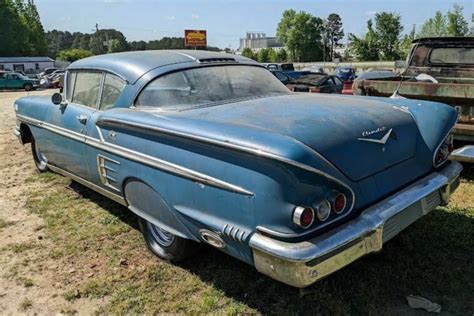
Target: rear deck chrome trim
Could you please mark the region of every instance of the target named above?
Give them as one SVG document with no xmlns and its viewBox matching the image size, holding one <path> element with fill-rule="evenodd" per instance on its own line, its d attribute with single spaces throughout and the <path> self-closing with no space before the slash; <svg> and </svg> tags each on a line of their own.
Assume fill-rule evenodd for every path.
<svg viewBox="0 0 474 316">
<path fill-rule="evenodd" d="M 100 119 L 96 124 L 100 126 L 103 125 L 121 128 L 130 128 L 141 129 L 163 134 L 175 136 L 202 142 L 220 147 L 228 148 L 242 152 L 278 161 L 317 174 L 346 188 L 352 195 L 352 201 L 351 206 L 347 214 L 351 212 L 355 203 L 355 194 L 351 187 L 350 187 L 342 181 L 320 170 L 308 165 L 264 150 L 247 147 L 232 143 L 182 132 L 162 128 L 138 123 L 129 122 L 117 119 L 112 119 L 109 118 L 105 119 Z M 309 148 L 311 152 L 332 166 L 337 170 L 333 165 L 313 149 Z M 307 147 L 304 143 L 303 146 Z"/>
<path fill-rule="evenodd" d="M 93 147 L 121 157 L 127 159 L 147 165 L 151 167 L 165 171 L 197 182 L 203 184 L 240 194 L 253 197 L 254 193 L 241 187 L 213 177 L 155 157 L 104 141 L 100 133 L 100 140 L 83 134 L 71 131 L 46 122 L 34 119 L 21 115 L 17 115 L 18 120 L 52 132 L 77 141 L 82 142 Z"/>
</svg>

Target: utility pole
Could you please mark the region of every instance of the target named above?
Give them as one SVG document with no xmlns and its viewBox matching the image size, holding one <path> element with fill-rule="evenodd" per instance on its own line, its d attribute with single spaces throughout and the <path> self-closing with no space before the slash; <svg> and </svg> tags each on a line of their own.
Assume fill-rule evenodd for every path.
<svg viewBox="0 0 474 316">
<path fill-rule="evenodd" d="M 99 30 L 98 26 L 99 26 L 97 22 L 95 25 L 96 32 L 100 31 Z"/>
</svg>

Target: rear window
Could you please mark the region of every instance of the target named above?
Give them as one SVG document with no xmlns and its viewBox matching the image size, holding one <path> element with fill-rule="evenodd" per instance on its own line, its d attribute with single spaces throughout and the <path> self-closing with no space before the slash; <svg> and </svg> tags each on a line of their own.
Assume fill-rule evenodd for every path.
<svg viewBox="0 0 474 316">
<path fill-rule="evenodd" d="M 140 106 L 155 107 L 169 110 L 186 108 L 199 105 L 216 103 L 248 98 L 258 97 L 289 93 L 288 89 L 266 69 L 258 67 L 248 66 L 226 65 L 228 66 L 214 66 L 190 69 L 168 74 L 157 78 L 147 85 L 136 100 L 135 105 Z"/>
<path fill-rule="evenodd" d="M 431 64 L 474 64 L 474 48 L 470 47 L 469 48 L 455 47 L 451 47 L 447 48 L 434 48 L 431 52 L 429 60 Z"/>
</svg>

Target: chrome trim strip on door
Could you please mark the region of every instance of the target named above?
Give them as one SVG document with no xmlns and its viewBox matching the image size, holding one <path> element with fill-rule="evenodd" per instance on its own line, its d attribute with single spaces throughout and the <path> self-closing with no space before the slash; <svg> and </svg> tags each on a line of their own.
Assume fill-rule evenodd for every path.
<svg viewBox="0 0 474 316">
<path fill-rule="evenodd" d="M 50 164 L 47 164 L 48 168 L 54 172 L 60 174 L 64 176 L 72 179 L 77 182 L 109 198 L 122 205 L 127 206 L 128 206 L 126 200 L 121 196 L 104 189 L 101 187 L 96 185 L 91 182 L 73 174 L 60 168 Z"/>
<path fill-rule="evenodd" d="M 98 126 L 102 124 L 107 125 L 116 126 L 120 128 L 129 127 L 147 130 L 154 132 L 176 136 L 208 143 L 209 144 L 221 147 L 229 148 L 254 155 L 282 162 L 319 175 L 331 181 L 333 181 L 344 187 L 351 192 L 352 198 L 351 209 L 346 213 L 350 213 L 355 203 L 355 193 L 349 186 L 340 180 L 320 170 L 313 167 L 291 159 L 281 156 L 259 149 L 251 148 L 227 142 L 191 134 L 182 132 L 165 129 L 158 127 L 115 119 L 108 118 L 106 119 L 101 119 L 97 122 Z M 318 153 L 310 148 L 311 151 L 320 158 L 331 165 L 327 160 Z"/>
<path fill-rule="evenodd" d="M 21 121 L 33 125 L 86 144 L 91 146 L 130 160 L 144 164 L 154 168 L 169 172 L 200 183 L 244 195 L 253 196 L 254 193 L 238 186 L 210 176 L 172 163 L 167 161 L 120 146 L 106 142 L 75 132 L 63 128 L 38 120 L 21 115 L 17 115 L 17 118 Z M 104 139 L 100 132 L 99 134 L 101 139 Z"/>
</svg>

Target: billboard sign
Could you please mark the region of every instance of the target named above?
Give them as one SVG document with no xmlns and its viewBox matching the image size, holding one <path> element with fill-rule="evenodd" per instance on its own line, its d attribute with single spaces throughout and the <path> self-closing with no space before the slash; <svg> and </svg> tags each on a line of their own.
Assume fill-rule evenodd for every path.
<svg viewBox="0 0 474 316">
<path fill-rule="evenodd" d="M 188 47 L 206 47 L 207 45 L 207 37 L 206 30 L 185 30 L 185 46 Z"/>
</svg>

